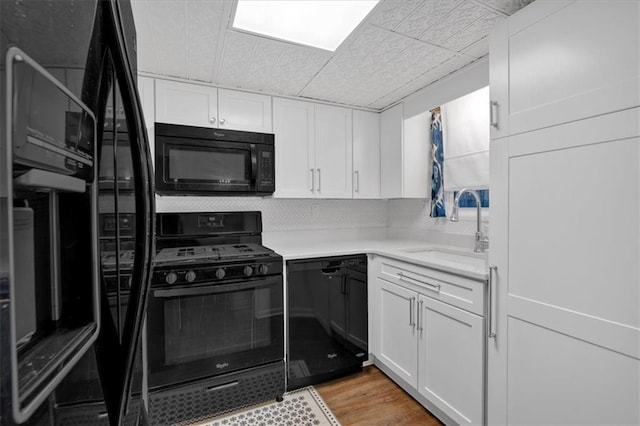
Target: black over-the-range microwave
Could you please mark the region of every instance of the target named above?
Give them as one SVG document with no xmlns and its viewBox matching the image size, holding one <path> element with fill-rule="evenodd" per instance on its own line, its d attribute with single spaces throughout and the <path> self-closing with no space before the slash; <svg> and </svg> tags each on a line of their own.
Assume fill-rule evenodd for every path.
<svg viewBox="0 0 640 426">
<path fill-rule="evenodd" d="M 155 172 L 156 192 L 165 195 L 255 195 L 262 196 L 272 194 L 275 189 L 274 146 L 274 135 L 270 134 L 159 123 L 155 123 Z"/>
</svg>

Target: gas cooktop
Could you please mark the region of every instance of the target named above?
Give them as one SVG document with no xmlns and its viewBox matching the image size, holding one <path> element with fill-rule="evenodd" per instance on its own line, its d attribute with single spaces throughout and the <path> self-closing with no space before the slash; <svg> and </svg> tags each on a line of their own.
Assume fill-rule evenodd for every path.
<svg viewBox="0 0 640 426">
<path fill-rule="evenodd" d="M 243 260 L 249 258 L 254 258 L 273 255 L 273 251 L 261 245 L 252 243 L 246 244 L 230 244 L 199 246 L 175 247 L 165 248 L 159 251 L 156 256 L 155 261 L 157 265 L 165 264 L 188 263 L 194 262 L 205 263 L 213 263 L 223 261 Z"/>
</svg>

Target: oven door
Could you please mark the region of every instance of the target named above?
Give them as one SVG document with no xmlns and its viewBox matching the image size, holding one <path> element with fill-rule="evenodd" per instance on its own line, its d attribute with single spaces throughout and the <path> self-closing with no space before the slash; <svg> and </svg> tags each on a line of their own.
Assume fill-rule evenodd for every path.
<svg viewBox="0 0 640 426">
<path fill-rule="evenodd" d="M 284 356 L 284 332 L 282 276 L 275 276 L 221 284 L 209 284 L 197 286 L 180 286 L 152 290 L 150 295 L 147 328 L 149 383 L 151 389 L 188 382 L 283 360 Z"/>
<path fill-rule="evenodd" d="M 256 190 L 256 162 L 255 145 L 242 142 L 229 142 L 160 136 L 156 136 L 156 190 L 160 193 L 177 194 L 204 193 L 249 193 Z"/>
</svg>

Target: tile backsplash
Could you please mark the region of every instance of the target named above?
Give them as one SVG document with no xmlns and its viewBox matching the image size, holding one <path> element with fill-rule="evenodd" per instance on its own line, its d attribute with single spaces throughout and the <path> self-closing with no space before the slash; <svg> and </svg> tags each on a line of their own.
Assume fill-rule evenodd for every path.
<svg viewBox="0 0 640 426">
<path fill-rule="evenodd" d="M 232 211 L 257 210 L 262 212 L 263 228 L 265 232 L 333 229 L 374 228 L 383 228 L 387 226 L 387 200 L 329 200 L 297 199 L 281 199 L 250 197 L 236 197 L 156 196 L 156 208 L 157 212 L 214 211 Z"/>
<path fill-rule="evenodd" d="M 365 200 L 281 199 L 250 197 L 157 196 L 155 209 L 159 212 L 199 212 L 257 210 L 262 212 L 263 231 L 269 233 L 281 233 L 285 231 L 334 231 L 336 235 L 352 235 L 347 230 L 359 232 L 359 230 L 382 229 L 388 237 L 419 239 L 441 244 L 461 245 L 466 246 L 472 243 L 476 228 L 475 209 L 462 209 L 460 216 L 460 222 L 454 223 L 445 218 L 429 218 L 429 201 L 422 199 Z M 486 233 L 488 226 L 488 215 L 483 211 L 483 228 Z M 449 202 L 446 207 L 449 214 L 452 209 Z"/>
</svg>

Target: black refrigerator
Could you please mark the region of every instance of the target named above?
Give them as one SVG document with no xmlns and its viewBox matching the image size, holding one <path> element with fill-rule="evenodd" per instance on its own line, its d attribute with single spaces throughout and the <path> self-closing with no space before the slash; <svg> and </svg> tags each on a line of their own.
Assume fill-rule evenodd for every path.
<svg viewBox="0 0 640 426">
<path fill-rule="evenodd" d="M 131 6 L 127 0 L 0 0 L 0 237 L 0 424 L 113 425 L 146 423 L 141 338 L 154 251 L 154 192 L 148 142 L 136 85 L 136 36 Z"/>
</svg>

